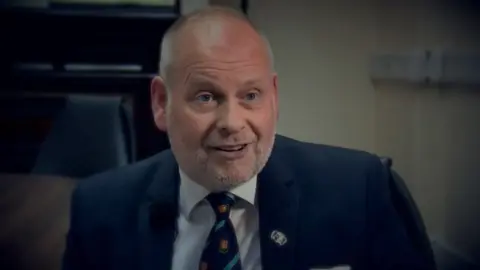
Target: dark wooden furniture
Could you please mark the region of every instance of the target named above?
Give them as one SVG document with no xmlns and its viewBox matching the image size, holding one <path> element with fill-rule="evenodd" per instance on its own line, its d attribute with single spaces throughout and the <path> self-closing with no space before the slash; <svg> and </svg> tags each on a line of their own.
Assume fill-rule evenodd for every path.
<svg viewBox="0 0 480 270">
<path fill-rule="evenodd" d="M 38 94 L 71 94 L 78 93 L 101 94 L 120 94 L 130 96 L 133 102 L 135 126 L 137 142 L 137 158 L 142 159 L 169 147 L 166 135 L 158 131 L 153 124 L 150 107 L 149 88 L 151 78 L 158 73 L 159 47 L 164 32 L 179 16 L 179 5 L 169 8 L 151 8 L 80 6 L 61 5 L 45 9 L 29 8 L 0 8 L 2 45 L 0 52 L 0 94 L 13 94 L 19 96 L 33 93 Z"/>
</svg>

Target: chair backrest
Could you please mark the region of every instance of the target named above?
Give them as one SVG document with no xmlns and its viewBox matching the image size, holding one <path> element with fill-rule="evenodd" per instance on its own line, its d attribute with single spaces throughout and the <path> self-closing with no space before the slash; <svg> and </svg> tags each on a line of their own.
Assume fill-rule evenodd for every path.
<svg viewBox="0 0 480 270">
<path fill-rule="evenodd" d="M 135 142 L 131 112 L 127 109 L 120 96 L 69 96 L 65 106 L 53 123 L 52 129 L 41 147 L 32 171 L 35 174 L 47 174 L 81 178 L 113 168 L 125 165 L 135 160 Z"/>
<path fill-rule="evenodd" d="M 55 118 L 65 105 L 65 97 L 57 96 L 0 95 L 0 172 L 5 173 L 18 173 L 22 174 L 29 173 L 34 165 L 39 150 L 41 145 L 45 140 L 51 129 Z"/>
<path fill-rule="evenodd" d="M 406 231 L 409 237 L 418 251 L 428 260 L 432 270 L 436 268 L 435 258 L 432 249 L 430 240 L 420 212 L 407 186 L 401 176 L 392 169 L 393 162 L 391 158 L 381 158 L 381 160 L 390 173 L 390 186 L 391 196 L 396 209 L 405 224 Z"/>
</svg>

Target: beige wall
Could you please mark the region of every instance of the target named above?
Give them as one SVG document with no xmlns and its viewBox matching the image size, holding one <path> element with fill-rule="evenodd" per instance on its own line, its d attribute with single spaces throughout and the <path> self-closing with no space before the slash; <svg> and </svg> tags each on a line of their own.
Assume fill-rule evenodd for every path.
<svg viewBox="0 0 480 270">
<path fill-rule="evenodd" d="M 396 169 L 405 178 L 421 210 L 432 238 L 439 239 L 471 259 L 480 258 L 480 188 L 480 92 L 471 89 L 427 87 L 386 83 L 373 83 L 368 77 L 368 61 L 371 54 L 377 52 L 398 52 L 421 48 L 448 48 L 465 49 L 480 48 L 480 21 L 458 5 L 440 5 L 438 1 L 406 1 L 290 0 L 250 0 L 250 16 L 270 38 L 276 58 L 276 67 L 280 77 L 280 93 L 281 115 L 279 133 L 309 141 L 351 147 L 393 157 Z"/>
<path fill-rule="evenodd" d="M 371 17 L 372 11 L 368 5 L 360 5 L 354 13 L 349 5 L 342 5 L 335 1 L 329 1 L 336 4 L 325 4 L 321 1 L 309 1 L 263 0 L 261 1 L 251 1 L 250 13 L 252 18 L 270 38 L 276 58 L 276 65 L 280 78 L 280 89 L 281 119 L 279 125 L 279 132 L 301 139 L 363 149 L 374 150 L 375 139 L 374 116 L 374 89 L 368 77 L 367 65 L 368 53 L 373 51 L 375 40 L 374 18 Z"/>
</svg>

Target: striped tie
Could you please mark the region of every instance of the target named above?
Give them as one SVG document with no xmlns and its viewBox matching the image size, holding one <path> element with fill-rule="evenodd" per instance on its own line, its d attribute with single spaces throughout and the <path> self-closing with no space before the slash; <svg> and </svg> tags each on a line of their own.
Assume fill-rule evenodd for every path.
<svg viewBox="0 0 480 270">
<path fill-rule="evenodd" d="M 216 220 L 207 240 L 206 245 L 202 254 L 199 270 L 241 270 L 241 264 L 239 250 L 234 228 L 229 218 L 230 208 L 235 204 L 235 197 L 229 193 L 212 193 L 206 197 L 213 209 L 216 215 Z"/>
</svg>

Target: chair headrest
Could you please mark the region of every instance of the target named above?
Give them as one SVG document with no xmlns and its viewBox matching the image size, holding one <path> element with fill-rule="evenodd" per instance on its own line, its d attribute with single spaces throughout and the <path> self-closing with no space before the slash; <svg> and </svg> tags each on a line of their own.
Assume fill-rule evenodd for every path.
<svg viewBox="0 0 480 270">
<path fill-rule="evenodd" d="M 390 169 L 392 167 L 393 163 L 392 159 L 389 157 L 380 157 L 380 159 L 383 165 Z"/>
</svg>

